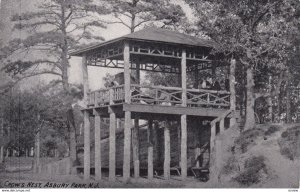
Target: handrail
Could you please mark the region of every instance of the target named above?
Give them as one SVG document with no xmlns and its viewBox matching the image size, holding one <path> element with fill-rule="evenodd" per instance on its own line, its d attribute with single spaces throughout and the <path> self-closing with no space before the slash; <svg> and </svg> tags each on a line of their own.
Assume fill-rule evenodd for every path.
<svg viewBox="0 0 300 192">
<path fill-rule="evenodd" d="M 174 87 L 154 86 L 147 85 L 131 84 L 131 92 L 133 92 L 131 98 L 132 102 L 145 102 L 145 104 L 169 105 L 167 104 L 175 105 L 182 104 L 182 97 L 183 89 L 178 87 Z M 187 89 L 187 104 L 192 107 L 197 107 L 213 106 L 226 107 L 230 106 L 230 101 L 228 101 L 230 93 L 226 91 L 222 91 L 202 89 Z M 108 88 L 104 88 L 97 90 L 92 91 L 88 93 L 90 106 L 95 105 L 95 106 L 102 105 L 109 105 L 109 98 L 111 97 L 112 101 L 117 103 L 124 102 L 124 85 L 119 85 L 112 87 Z M 148 91 L 143 91 L 143 89 L 148 89 Z M 160 95 L 163 94 L 163 96 Z"/>
<path fill-rule="evenodd" d="M 230 94 L 230 92 L 222 90 L 218 90 L 220 91 L 216 90 L 202 89 L 187 89 L 188 92 L 198 92 L 196 93 L 204 92 L 208 93 L 223 94 Z"/>
<path fill-rule="evenodd" d="M 182 91 L 183 89 L 179 87 L 170 87 L 158 86 L 142 85 L 136 84 L 132 84 L 130 85 L 134 87 L 145 88 L 161 89 L 168 90 L 175 90 Z M 199 92 L 197 93 L 204 92 L 208 93 L 225 94 L 230 94 L 230 92 L 222 90 L 218 90 L 202 89 L 197 89 L 191 88 L 193 89 L 187 89 L 187 92 Z"/>
<path fill-rule="evenodd" d="M 182 88 L 176 87 L 171 87 L 157 86 L 143 85 L 135 84 L 131 84 L 132 87 L 145 88 L 157 89 L 172 90 L 182 91 Z"/>
</svg>

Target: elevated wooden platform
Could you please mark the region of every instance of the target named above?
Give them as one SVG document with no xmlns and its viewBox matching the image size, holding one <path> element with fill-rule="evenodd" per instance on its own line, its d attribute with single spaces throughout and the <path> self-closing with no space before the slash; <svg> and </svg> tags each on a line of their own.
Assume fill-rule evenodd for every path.
<svg viewBox="0 0 300 192">
<path fill-rule="evenodd" d="M 125 102 L 125 96 L 124 85 L 103 89 L 88 93 L 89 100 L 87 110 L 91 111 L 96 110 L 101 113 L 101 117 L 109 117 L 109 113 L 116 113 L 118 118 L 124 118 L 124 112 L 128 111 L 132 112 L 132 118 L 138 115 L 140 119 L 149 119 L 149 116 L 157 118 L 154 119 L 172 118 L 168 116 L 172 116 L 177 119 L 177 115 L 181 115 L 211 117 L 218 117 L 228 110 L 230 106 L 230 93 L 225 91 L 219 91 L 200 89 L 188 89 L 187 94 L 186 103 L 183 107 L 182 88 L 174 87 L 151 86 L 131 85 L 131 92 L 129 102 L 131 103 Z"/>
<path fill-rule="evenodd" d="M 84 111 L 84 176 L 86 180 L 90 179 L 91 155 L 91 127 L 90 116 L 94 116 L 95 176 L 96 180 L 101 180 L 101 161 L 102 157 L 108 158 L 109 180 L 114 182 L 116 166 L 122 166 L 123 178 L 126 183 L 129 179 L 132 166 L 135 178 L 140 177 L 139 168 L 147 166 L 149 180 L 153 178 L 153 172 L 154 164 L 158 162 L 163 169 L 164 179 L 170 179 L 170 173 L 173 167 L 173 160 L 176 159 L 175 167 L 179 167 L 182 180 L 186 179 L 189 166 L 195 166 L 190 161 L 200 154 L 200 143 L 191 146 L 191 141 L 199 141 L 191 138 L 189 134 L 195 136 L 203 130 L 197 120 L 203 121 L 203 125 L 209 124 L 204 139 L 209 145 L 210 155 L 216 153 L 215 136 L 225 130 L 225 119 L 229 117 L 235 107 L 235 92 L 234 88 L 235 60 L 230 61 L 230 74 L 229 79 L 224 79 L 224 91 L 219 91 L 204 89 L 189 89 L 188 76 L 193 82 L 193 88 L 199 88 L 199 83 L 206 78 L 198 73 L 202 70 L 210 70 L 212 76 L 216 76 L 216 67 L 229 67 L 229 63 L 225 60 L 223 54 L 214 54 L 214 43 L 202 40 L 182 34 L 162 29 L 146 29 L 101 44 L 73 52 L 72 55 L 82 57 L 82 65 L 84 92 L 84 101 L 87 105 Z M 110 88 L 89 92 L 88 73 L 87 66 L 96 66 L 110 68 L 124 68 L 123 78 L 121 82 L 113 81 Z M 171 73 L 178 76 L 178 87 L 149 86 L 141 85 L 140 71 Z M 101 130 L 101 119 L 107 116 L 110 120 L 107 149 L 102 151 Z M 124 129 L 122 134 L 117 134 L 116 118 L 124 118 Z M 161 120 L 165 123 L 162 129 L 157 129 L 159 133 L 155 137 L 154 121 Z M 146 130 L 139 130 L 139 119 L 148 120 L 148 126 Z M 148 141 L 144 138 L 145 145 L 141 143 L 142 132 Z M 171 128 L 174 121 L 178 124 L 176 129 Z M 156 146 L 164 151 L 156 153 Z M 134 73 L 136 82 L 132 82 L 131 78 Z M 175 150 L 176 158 L 171 157 Z M 117 164 L 121 157 L 121 165 Z M 230 86 L 225 86 L 227 81 Z M 194 125 L 196 129 L 191 129 Z M 234 121 L 229 122 L 233 125 Z"/>
<path fill-rule="evenodd" d="M 116 104 L 105 106 L 90 107 L 86 110 L 92 114 L 94 110 L 100 113 L 103 118 L 108 118 L 111 112 L 115 113 L 117 118 L 124 118 L 124 111 L 130 111 L 132 119 L 138 117 L 139 119 L 148 120 L 150 116 L 151 119 L 160 120 L 164 120 L 168 119 L 170 120 L 174 120 L 180 117 L 180 115 L 185 114 L 189 116 L 208 117 L 216 118 L 225 113 L 227 109 L 215 107 L 216 108 L 203 108 L 175 106 L 171 106 L 140 104 L 130 104 L 123 103 L 119 104 Z"/>
</svg>

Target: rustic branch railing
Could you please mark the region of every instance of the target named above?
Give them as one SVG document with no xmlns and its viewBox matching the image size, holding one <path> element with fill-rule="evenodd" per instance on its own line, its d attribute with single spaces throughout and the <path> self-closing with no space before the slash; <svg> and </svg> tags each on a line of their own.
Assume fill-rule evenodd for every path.
<svg viewBox="0 0 300 192">
<path fill-rule="evenodd" d="M 211 107 L 215 106 L 224 107 L 229 107 L 230 105 L 230 93 L 226 91 L 204 90 L 206 89 L 188 89 L 187 92 L 187 104 L 193 107 Z"/>
<path fill-rule="evenodd" d="M 182 105 L 182 89 L 177 87 L 150 86 L 140 85 L 131 85 L 131 102 L 134 103 L 153 105 L 178 106 Z M 219 91 L 200 89 L 187 89 L 187 107 L 203 107 L 207 108 L 212 107 L 216 107 L 225 108 L 230 107 L 230 93 L 226 91 Z M 124 84 L 119 86 L 113 87 L 90 92 L 89 95 L 89 106 L 104 106 L 109 105 L 110 97 L 114 103 L 123 103 L 125 99 Z"/>
<path fill-rule="evenodd" d="M 131 87 L 132 92 L 131 101 L 134 103 L 150 104 L 157 105 L 169 105 L 169 106 L 173 105 L 177 105 L 182 103 L 181 95 L 182 95 L 182 88 L 172 87 L 151 86 L 133 85 Z"/>
</svg>

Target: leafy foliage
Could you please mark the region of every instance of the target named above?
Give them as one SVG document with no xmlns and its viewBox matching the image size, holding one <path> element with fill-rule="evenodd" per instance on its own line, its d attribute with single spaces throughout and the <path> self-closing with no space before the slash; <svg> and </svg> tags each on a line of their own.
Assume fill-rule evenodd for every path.
<svg viewBox="0 0 300 192">
<path fill-rule="evenodd" d="M 294 126 L 292 127 L 287 129 L 286 131 L 282 133 L 281 137 L 278 141 L 279 147 L 280 145 L 280 150 L 281 154 L 285 156 L 291 160 L 295 160 L 295 159 L 300 157 L 299 147 L 300 131 L 300 127 L 298 126 Z"/>
<path fill-rule="evenodd" d="M 41 135 L 42 150 L 46 156 L 50 149 L 58 148 L 62 145 L 67 151 L 68 144 L 70 139 L 66 114 L 66 111 L 70 109 L 70 105 L 75 101 L 76 97 L 60 88 L 48 86 L 44 86 L 28 91 L 20 91 L 12 92 L 11 98 L 7 98 L 7 102 L 3 104 L 3 114 L 5 133 L 9 138 L 8 147 L 20 150 L 27 148 L 33 147 L 36 137 L 38 131 Z M 76 96 L 78 93 L 74 91 Z M 79 121 L 77 125 L 81 125 Z"/>
<path fill-rule="evenodd" d="M 170 3 L 170 0 L 151 0 L 153 1 L 145 0 L 109 0 L 105 1 L 110 5 L 112 12 L 116 19 L 117 20 L 109 23 L 117 23 L 121 24 L 125 26 L 129 29 L 132 34 L 137 28 L 142 27 L 146 25 L 157 25 L 161 27 L 170 26 L 178 26 L 181 20 L 185 18 L 185 14 L 180 6 Z"/>
<path fill-rule="evenodd" d="M 265 171 L 266 173 L 265 157 L 263 156 L 255 156 L 250 158 L 245 161 L 245 170 L 242 172 L 236 177 L 233 179 L 242 185 L 245 186 L 249 186 L 253 184 L 258 183 L 260 180 L 261 175 L 261 171 Z"/>
<path fill-rule="evenodd" d="M 246 126 L 251 129 L 255 124 L 247 122 L 254 122 L 254 113 L 253 108 L 255 99 L 261 97 L 269 97 L 274 92 L 276 94 L 282 82 L 282 75 L 289 76 L 286 72 L 289 67 L 289 61 L 292 56 L 296 54 L 297 49 L 299 53 L 299 46 L 295 50 L 295 45 L 299 36 L 299 13 L 300 8 L 299 3 L 295 0 L 273 0 L 269 1 L 233 0 L 218 0 L 214 1 L 208 0 L 203 1 L 185 0 L 194 10 L 195 15 L 198 19 L 197 24 L 198 30 L 204 32 L 202 33 L 217 42 L 216 52 L 226 53 L 237 60 L 238 69 L 237 80 L 242 83 L 236 87 L 243 90 L 247 85 L 247 107 L 247 117 Z M 274 76 L 278 83 L 272 83 L 272 92 L 267 90 L 269 90 L 268 75 Z M 246 71 L 252 75 L 248 75 L 247 83 L 242 79 L 246 79 Z M 242 95 L 243 91 L 238 91 Z"/>
<path fill-rule="evenodd" d="M 93 31 L 98 28 L 106 28 L 99 18 L 99 14 L 106 14 L 107 10 L 103 5 L 93 3 L 93 0 L 50 0 L 39 3 L 37 9 L 31 12 L 26 12 L 12 17 L 12 21 L 14 25 L 14 30 L 19 30 L 27 34 L 24 38 L 20 37 L 14 39 L 6 46 L 2 50 L 5 56 L 5 66 L 3 70 L 18 80 L 36 75 L 49 74 L 54 75 L 62 79 L 63 84 L 66 88 L 68 85 L 68 75 L 67 71 L 69 66 L 69 51 L 81 45 L 94 40 L 104 40 L 99 34 L 95 35 Z M 26 58 L 19 59 L 19 55 L 24 55 Z M 29 56 L 36 55 L 33 57 Z"/>
</svg>

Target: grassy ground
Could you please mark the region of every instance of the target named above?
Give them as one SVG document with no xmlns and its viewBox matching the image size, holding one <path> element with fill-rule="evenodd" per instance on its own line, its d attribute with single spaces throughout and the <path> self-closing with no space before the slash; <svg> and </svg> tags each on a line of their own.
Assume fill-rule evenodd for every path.
<svg viewBox="0 0 300 192">
<path fill-rule="evenodd" d="M 300 141 L 300 125 L 257 125 L 254 129 L 248 130 L 242 133 L 236 138 L 232 150 L 226 153 L 231 153 L 231 157 L 224 166 L 221 174 L 222 182 L 223 180 L 222 186 L 252 187 L 291 188 L 299 188 L 299 178 L 300 163 L 299 159 Z"/>
</svg>

